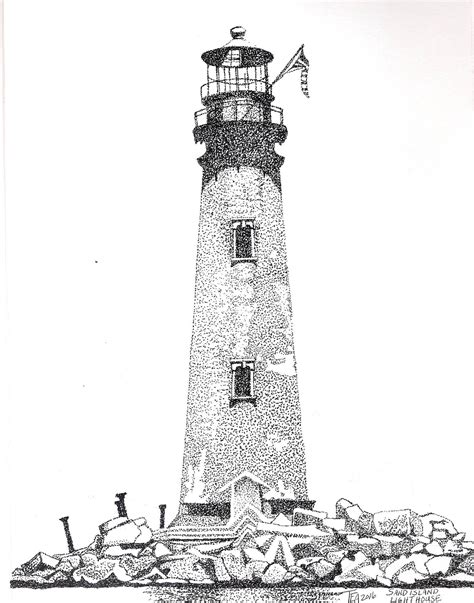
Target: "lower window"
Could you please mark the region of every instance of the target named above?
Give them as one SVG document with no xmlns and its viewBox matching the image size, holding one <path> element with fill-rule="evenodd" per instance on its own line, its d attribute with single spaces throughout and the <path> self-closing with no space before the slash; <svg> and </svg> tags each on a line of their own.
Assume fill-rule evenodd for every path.
<svg viewBox="0 0 474 603">
<path fill-rule="evenodd" d="M 236 360 L 231 361 L 231 393 L 230 406 L 232 407 L 239 402 L 250 402 L 256 405 L 256 398 L 254 394 L 254 382 L 255 360 Z"/>
</svg>

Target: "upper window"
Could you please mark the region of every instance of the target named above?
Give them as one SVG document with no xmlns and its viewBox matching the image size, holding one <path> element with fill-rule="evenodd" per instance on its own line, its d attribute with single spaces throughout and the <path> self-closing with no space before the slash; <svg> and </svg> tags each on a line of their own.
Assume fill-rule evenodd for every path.
<svg viewBox="0 0 474 603">
<path fill-rule="evenodd" d="M 256 261 L 255 250 L 255 235 L 254 220 L 237 220 L 232 222 L 232 264 L 244 261 Z"/>
<path fill-rule="evenodd" d="M 239 67 L 241 62 L 240 57 L 240 50 L 237 48 L 233 48 L 228 51 L 224 60 L 222 63 L 222 66 L 229 67 Z"/>
<path fill-rule="evenodd" d="M 233 360 L 231 363 L 232 378 L 231 385 L 231 396 L 230 407 L 234 406 L 237 402 L 250 402 L 256 405 L 256 398 L 254 394 L 254 381 L 255 361 L 251 360 Z"/>
</svg>

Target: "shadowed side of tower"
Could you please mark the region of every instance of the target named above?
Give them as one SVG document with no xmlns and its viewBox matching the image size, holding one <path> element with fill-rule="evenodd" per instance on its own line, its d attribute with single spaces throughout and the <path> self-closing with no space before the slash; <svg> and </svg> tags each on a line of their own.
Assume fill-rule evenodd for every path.
<svg viewBox="0 0 474 603">
<path fill-rule="evenodd" d="M 190 513 L 202 513 L 219 521 L 230 512 L 234 516 L 248 503 L 262 511 L 262 501 L 285 500 L 301 501 L 307 499 L 305 460 L 295 362 L 280 177 L 282 158 L 274 150 L 275 143 L 283 143 L 287 134 L 281 109 L 273 106 L 267 66 L 273 57 L 270 52 L 248 45 L 243 28 L 233 28 L 231 43 L 203 54 L 208 73 L 207 83 L 202 87 L 203 110 L 196 113 L 195 141 L 206 144 L 206 153 L 198 160 L 203 170 L 188 401 L 179 522 Z"/>
</svg>

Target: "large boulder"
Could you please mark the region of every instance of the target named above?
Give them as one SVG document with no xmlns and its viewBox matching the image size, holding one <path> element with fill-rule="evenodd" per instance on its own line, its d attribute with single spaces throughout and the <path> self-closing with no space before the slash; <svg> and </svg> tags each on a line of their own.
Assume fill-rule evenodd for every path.
<svg viewBox="0 0 474 603">
<path fill-rule="evenodd" d="M 33 588 L 37 588 L 46 585 L 52 586 L 57 585 L 65 586 L 71 583 L 71 577 L 62 571 L 54 571 L 48 575 L 41 574 L 21 575 L 15 575 L 15 581 L 22 583 L 26 586 Z"/>
<path fill-rule="evenodd" d="M 351 506 L 353 505 L 353 503 L 347 499 L 341 498 L 336 503 L 335 509 L 336 511 L 336 517 L 339 518 L 345 518 L 346 516 L 346 509 Z"/>
<path fill-rule="evenodd" d="M 472 575 L 462 572 L 457 572 L 446 576 L 442 576 L 443 583 L 445 581 L 451 582 L 470 583 L 474 583 L 474 575 Z"/>
<path fill-rule="evenodd" d="M 17 583 L 33 588 L 40 588 L 42 585 L 49 584 L 49 576 L 45 577 L 40 575 L 33 574 L 29 575 L 22 574 L 18 571 L 19 569 L 18 567 L 13 573 L 13 582 Z"/>
<path fill-rule="evenodd" d="M 253 547 L 248 547 L 243 549 L 243 552 L 245 557 L 247 561 L 255 561 L 253 560 L 261 561 L 265 561 L 266 559 L 265 555 L 260 549 Z"/>
<path fill-rule="evenodd" d="M 269 565 L 266 561 L 260 560 L 252 560 L 248 562 L 246 567 L 248 580 L 255 581 L 260 581 L 262 578 L 265 571 Z"/>
<path fill-rule="evenodd" d="M 379 581 L 383 579 L 384 575 L 377 561 L 372 563 L 361 564 L 358 569 L 358 573 L 365 577 L 366 581 Z"/>
<path fill-rule="evenodd" d="M 150 572 L 156 565 L 156 558 L 151 555 L 143 556 L 137 558 L 131 555 L 127 555 L 121 557 L 114 569 L 114 574 L 121 582 L 127 582 L 133 579 L 138 578 Z"/>
<path fill-rule="evenodd" d="M 247 578 L 247 572 L 246 565 L 242 551 L 239 549 L 230 549 L 221 552 L 220 556 L 223 560 L 226 569 L 232 579 L 245 581 Z"/>
<path fill-rule="evenodd" d="M 166 557 L 164 556 L 172 555 L 172 551 L 164 544 L 160 542 L 156 542 L 158 543 L 151 545 L 151 549 L 156 558 Z"/>
<path fill-rule="evenodd" d="M 294 576 L 288 576 L 289 573 L 286 568 L 276 562 L 268 567 L 262 576 L 262 583 L 270 585 L 279 584 L 284 582 L 288 579 Z"/>
<path fill-rule="evenodd" d="M 451 568 L 453 559 L 449 556 L 440 555 L 440 556 L 433 557 L 426 561 L 426 567 L 430 575 L 435 575 L 439 574 L 446 575 Z"/>
<path fill-rule="evenodd" d="M 412 530 L 411 516 L 412 512 L 408 509 L 403 510 L 391 511 L 382 511 L 374 514 L 374 523 L 375 531 L 377 534 L 389 536 L 406 536 L 410 534 Z"/>
<path fill-rule="evenodd" d="M 439 542 L 435 541 L 431 542 L 425 546 L 425 551 L 431 555 L 436 556 L 443 555 L 444 551 L 443 552 L 443 548 Z"/>
<path fill-rule="evenodd" d="M 52 584 L 64 585 L 66 583 L 70 583 L 71 579 L 70 575 L 69 575 L 64 572 L 60 571 L 55 571 L 50 577 L 48 581 Z"/>
<path fill-rule="evenodd" d="M 309 564 L 305 567 L 306 571 L 315 578 L 320 580 L 326 578 L 334 573 L 336 566 L 324 559 L 321 559 Z"/>
<path fill-rule="evenodd" d="M 318 511 L 313 511 L 305 509 L 300 508 L 296 508 L 293 513 L 293 525 L 299 526 L 304 525 L 311 525 L 322 526 L 323 521 L 327 517 L 327 513 Z"/>
<path fill-rule="evenodd" d="M 325 530 L 321 530 L 316 533 L 312 536 L 312 540 L 311 543 L 320 551 L 325 548 L 336 543 L 336 536 L 332 530 L 327 529 Z"/>
<path fill-rule="evenodd" d="M 469 554 L 459 565 L 459 570 L 467 574 L 472 575 L 474 576 L 474 554 Z"/>
<path fill-rule="evenodd" d="M 135 520 L 126 518 L 116 518 L 115 520 L 111 520 L 98 527 L 102 537 L 102 547 L 109 547 L 115 545 L 122 545 L 139 544 L 146 545 L 152 540 L 152 533 L 144 518 L 140 518 Z"/>
<path fill-rule="evenodd" d="M 313 576 L 305 569 L 299 565 L 295 565 L 288 568 L 288 572 L 293 576 L 289 581 L 295 583 L 294 578 L 298 578 L 297 582 L 301 581 L 302 582 L 311 582 L 315 580 L 314 576 Z M 289 577 L 287 574 L 287 578 Z"/>
<path fill-rule="evenodd" d="M 445 544 L 444 543 L 443 550 L 444 554 L 449 554 L 457 556 L 458 555 L 463 555 L 464 553 L 464 549 L 462 545 L 462 542 L 454 540 L 455 539 L 448 539 Z"/>
<path fill-rule="evenodd" d="M 292 549 L 292 553 L 296 561 L 311 557 L 322 556 L 319 549 L 311 542 L 302 543 L 295 545 Z"/>
<path fill-rule="evenodd" d="M 379 564 L 383 569 L 385 577 L 392 579 L 402 571 L 415 566 L 407 560 L 407 556 L 401 556 L 403 557 L 390 559 L 386 564 Z"/>
<path fill-rule="evenodd" d="M 50 574 L 59 565 L 60 561 L 56 558 L 46 554 L 47 553 L 39 552 L 31 559 L 27 562 L 22 565 L 21 568 L 26 575 L 31 574 L 47 570 Z"/>
<path fill-rule="evenodd" d="M 116 517 L 109 520 L 99 525 L 99 534 L 103 536 L 110 531 L 123 524 L 127 524 L 130 520 L 126 517 Z"/>
<path fill-rule="evenodd" d="M 338 532 L 346 531 L 347 527 L 347 521 L 345 517 L 340 518 L 326 518 L 322 520 L 321 525 L 324 527 L 329 528 Z"/>
<path fill-rule="evenodd" d="M 378 541 L 381 548 L 381 556 L 386 557 L 391 557 L 406 554 L 410 552 L 416 544 L 412 539 L 399 536 L 385 536 L 374 534 L 372 538 Z"/>
<path fill-rule="evenodd" d="M 429 573 L 426 565 L 431 557 L 428 555 L 421 553 L 417 553 L 409 555 L 403 555 L 398 558 L 392 560 L 388 565 L 384 567 L 384 576 L 396 582 L 400 582 L 404 584 L 411 584 L 417 581 L 426 579 L 428 577 Z"/>
<path fill-rule="evenodd" d="M 433 532 L 438 532 L 437 536 L 442 538 L 443 534 L 445 537 L 454 536 L 458 533 L 453 524 L 449 519 L 434 513 L 428 513 L 419 517 L 419 524 L 414 529 L 414 534 L 432 538 L 433 536 Z"/>
<path fill-rule="evenodd" d="M 341 562 L 344 557 L 346 556 L 346 552 L 348 552 L 344 549 L 332 549 L 325 552 L 325 556 L 326 560 L 335 565 L 336 565 Z"/>
<path fill-rule="evenodd" d="M 92 553 L 87 553 L 82 556 L 82 565 L 75 570 L 73 574 L 73 579 L 77 582 L 85 582 L 89 584 L 97 584 L 105 581 L 112 576 L 117 563 L 117 560 L 106 558 L 98 559 L 96 555 Z"/>
<path fill-rule="evenodd" d="M 360 537 L 357 535 L 347 535 L 347 550 L 356 552 L 361 550 L 367 557 L 374 558 L 379 557 L 382 551 L 382 547 L 380 541 L 374 538 L 368 537 Z"/>
<path fill-rule="evenodd" d="M 81 561 L 81 557 L 78 555 L 70 555 L 68 556 L 62 557 L 59 563 L 56 567 L 56 571 L 64 573 L 66 575 L 71 576 L 74 570 L 80 566 Z"/>
<path fill-rule="evenodd" d="M 188 554 L 176 555 L 166 559 L 167 560 L 159 564 L 159 568 L 166 576 L 168 580 L 192 580 L 198 582 L 208 581 L 214 577 L 213 567 L 210 567 L 207 560 Z"/>
<path fill-rule="evenodd" d="M 336 514 L 338 518 L 345 518 L 346 522 L 346 530 L 354 532 L 364 536 L 373 534 L 375 530 L 374 525 L 374 518 L 373 514 L 362 510 L 359 505 L 350 503 L 351 502 L 345 499 L 340 499 L 336 504 Z"/>
<path fill-rule="evenodd" d="M 339 583 L 350 582 L 355 582 L 366 583 L 374 579 L 365 572 L 361 571 L 364 568 L 371 565 L 370 561 L 363 552 L 357 552 L 354 557 L 354 559 L 344 558 L 341 562 L 341 573 L 335 577 L 335 582 Z"/>
<path fill-rule="evenodd" d="M 396 582 L 402 585 L 406 584 L 407 585 L 411 585 L 419 581 L 424 581 L 427 576 L 410 567 L 401 571 L 401 572 L 397 574 L 396 578 Z"/>
<path fill-rule="evenodd" d="M 142 547 L 134 547 L 130 546 L 126 547 L 119 545 L 111 545 L 113 546 L 104 547 L 101 551 L 101 556 L 108 557 L 120 557 L 126 555 L 131 555 L 137 557 L 143 551 Z"/>
</svg>

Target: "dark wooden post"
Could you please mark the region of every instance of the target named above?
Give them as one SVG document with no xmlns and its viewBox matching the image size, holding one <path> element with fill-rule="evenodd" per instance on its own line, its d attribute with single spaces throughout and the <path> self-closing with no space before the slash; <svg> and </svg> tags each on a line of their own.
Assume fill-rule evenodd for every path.
<svg viewBox="0 0 474 603">
<path fill-rule="evenodd" d="M 166 504 L 161 504 L 159 505 L 160 511 L 160 529 L 164 528 L 165 526 L 165 518 Z"/>
<path fill-rule="evenodd" d="M 66 516 L 61 518 L 60 519 L 60 520 L 63 524 L 64 529 L 67 541 L 69 554 L 70 552 L 71 554 L 74 550 L 74 546 L 68 522 L 69 518 L 70 517 Z"/>
<path fill-rule="evenodd" d="M 127 493 L 123 492 L 124 493 L 120 493 L 116 494 L 117 499 L 118 499 L 115 503 L 117 507 L 119 515 L 119 517 L 128 517 L 124 500 Z"/>
</svg>

